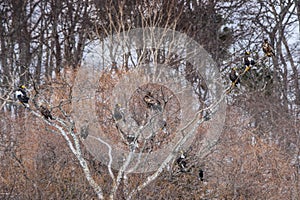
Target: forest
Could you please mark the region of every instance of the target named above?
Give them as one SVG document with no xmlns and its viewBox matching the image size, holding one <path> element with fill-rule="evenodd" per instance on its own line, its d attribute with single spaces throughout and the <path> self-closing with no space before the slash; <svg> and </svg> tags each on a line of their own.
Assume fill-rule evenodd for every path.
<svg viewBox="0 0 300 200">
<path fill-rule="evenodd" d="M 93 0 L 2 0 L 0 7 L 0 199 L 206 199 L 300 199 L 300 0 Z"/>
</svg>

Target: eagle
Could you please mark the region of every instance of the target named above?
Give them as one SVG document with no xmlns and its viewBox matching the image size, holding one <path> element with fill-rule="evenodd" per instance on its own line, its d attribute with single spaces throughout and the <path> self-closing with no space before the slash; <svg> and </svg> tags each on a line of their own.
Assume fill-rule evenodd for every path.
<svg viewBox="0 0 300 200">
<path fill-rule="evenodd" d="M 263 52 L 264 52 L 266 56 L 270 57 L 275 56 L 275 55 L 274 51 L 272 47 L 268 41 L 268 39 L 264 39 L 264 41 L 262 45 Z"/>
<path fill-rule="evenodd" d="M 53 120 L 54 118 L 52 116 L 50 111 L 46 106 L 40 105 L 40 111 L 41 113 L 45 118 L 46 119 L 48 120 L 49 119 Z"/>
<path fill-rule="evenodd" d="M 240 83 L 240 79 L 237 74 L 236 71 L 236 69 L 234 68 L 232 68 L 230 74 L 229 73 L 229 78 L 232 82 L 233 85 L 239 84 Z"/>
<path fill-rule="evenodd" d="M 86 139 L 88 137 L 89 133 L 89 125 L 85 125 L 81 127 L 80 130 L 80 136 L 84 139 Z"/>
<path fill-rule="evenodd" d="M 21 103 L 26 107 L 28 108 L 29 106 L 28 102 L 30 98 L 27 95 L 26 91 L 26 87 L 23 85 L 21 85 L 18 90 L 17 89 L 15 93 L 20 103 Z"/>
<path fill-rule="evenodd" d="M 162 112 L 162 108 L 161 104 L 157 99 L 152 96 L 150 92 L 148 92 L 144 97 L 143 99 L 145 103 L 146 103 L 148 108 L 155 110 L 160 110 L 158 111 Z"/>
<path fill-rule="evenodd" d="M 251 52 L 247 51 L 246 50 L 244 58 L 244 62 L 245 66 L 255 65 L 255 62 L 251 56 L 250 58 L 250 53 Z"/>
<path fill-rule="evenodd" d="M 198 173 L 200 181 L 204 181 L 204 171 L 201 169 L 199 169 L 199 175 Z"/>
<path fill-rule="evenodd" d="M 181 153 L 181 154 L 176 160 L 176 162 L 179 167 L 181 172 L 186 172 L 188 171 L 187 167 L 187 163 L 186 158 L 187 157 L 186 152 L 185 154 L 182 150 Z"/>
<path fill-rule="evenodd" d="M 250 70 L 251 66 L 255 65 L 255 62 L 251 56 L 250 58 L 250 51 L 245 51 L 244 60 L 244 64 L 246 68 L 245 69 L 244 73 Z"/>
<path fill-rule="evenodd" d="M 117 103 L 119 104 L 115 104 L 113 115 L 114 120 L 117 122 L 123 119 L 123 121 L 125 121 L 123 112 L 121 110 L 121 104 Z"/>
</svg>

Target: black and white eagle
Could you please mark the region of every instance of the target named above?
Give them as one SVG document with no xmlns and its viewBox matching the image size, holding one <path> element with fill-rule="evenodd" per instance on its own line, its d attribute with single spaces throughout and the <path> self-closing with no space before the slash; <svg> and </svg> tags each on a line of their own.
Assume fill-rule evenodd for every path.
<svg viewBox="0 0 300 200">
<path fill-rule="evenodd" d="M 30 98 L 27 95 L 26 91 L 26 87 L 23 85 L 21 85 L 18 90 L 16 90 L 15 94 L 19 101 L 21 103 L 26 107 L 27 107 L 28 109 L 29 105 L 28 103 Z"/>
<path fill-rule="evenodd" d="M 246 67 L 250 67 L 250 65 L 255 65 L 255 61 L 253 59 L 250 55 L 250 51 L 246 51 L 244 57 L 244 64 Z"/>
</svg>

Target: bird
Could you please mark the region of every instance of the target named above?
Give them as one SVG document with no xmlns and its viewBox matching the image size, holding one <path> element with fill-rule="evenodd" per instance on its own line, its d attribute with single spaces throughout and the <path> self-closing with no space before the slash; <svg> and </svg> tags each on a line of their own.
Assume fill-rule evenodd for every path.
<svg viewBox="0 0 300 200">
<path fill-rule="evenodd" d="M 250 51 L 245 51 L 244 59 L 244 63 L 245 67 L 246 67 L 244 72 L 246 72 L 250 70 L 251 66 L 251 65 L 255 65 L 255 62 L 251 56 L 250 58 Z"/>
<path fill-rule="evenodd" d="M 40 111 L 41 113 L 45 118 L 46 119 L 48 120 L 49 119 L 53 120 L 54 119 L 51 114 L 50 110 L 45 106 L 44 105 L 40 105 Z"/>
<path fill-rule="evenodd" d="M 160 127 L 159 130 L 167 131 L 167 124 L 166 120 L 162 119 L 159 119 L 158 122 L 158 126 Z"/>
<path fill-rule="evenodd" d="M 15 93 L 16 95 L 16 96 L 20 102 L 21 103 L 27 108 L 29 107 L 29 104 L 28 103 L 30 98 L 27 95 L 26 91 L 26 87 L 23 85 L 21 85 L 18 90 L 17 89 Z"/>
<path fill-rule="evenodd" d="M 209 111 L 206 111 L 203 116 L 204 121 L 209 121 L 211 118 L 211 114 L 213 114 Z"/>
<path fill-rule="evenodd" d="M 237 74 L 236 71 L 236 69 L 234 68 L 232 68 L 230 74 L 229 73 L 229 78 L 232 82 L 232 85 L 235 85 L 240 83 L 240 79 Z"/>
<path fill-rule="evenodd" d="M 80 130 L 80 136 L 84 139 L 86 139 L 88 137 L 89 133 L 89 125 L 85 125 L 81 127 Z"/>
<path fill-rule="evenodd" d="M 117 122 L 123 119 L 124 121 L 124 115 L 121 110 L 121 104 L 117 103 L 119 104 L 115 104 L 113 115 L 114 120 Z"/>
<path fill-rule="evenodd" d="M 262 45 L 263 52 L 264 52 L 266 56 L 270 57 L 275 56 L 275 55 L 274 51 L 272 47 L 268 41 L 268 39 L 264 39 L 264 41 Z"/>
<path fill-rule="evenodd" d="M 204 181 L 204 171 L 201 169 L 199 169 L 199 175 L 198 173 L 200 181 Z"/>
<path fill-rule="evenodd" d="M 187 168 L 186 155 L 183 151 L 181 151 L 181 155 L 176 159 L 176 163 L 177 163 L 179 167 L 181 172 L 187 172 Z"/>
<path fill-rule="evenodd" d="M 143 99 L 145 103 L 146 103 L 148 108 L 155 110 L 160 110 L 158 111 L 162 112 L 162 107 L 160 102 L 152 96 L 150 92 L 148 92 L 144 97 Z"/>
</svg>

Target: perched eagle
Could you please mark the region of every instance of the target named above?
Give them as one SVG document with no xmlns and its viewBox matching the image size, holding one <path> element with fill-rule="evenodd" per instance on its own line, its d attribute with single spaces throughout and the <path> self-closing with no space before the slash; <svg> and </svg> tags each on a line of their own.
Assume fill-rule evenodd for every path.
<svg viewBox="0 0 300 200">
<path fill-rule="evenodd" d="M 269 44 L 268 39 L 264 39 L 264 41 L 262 45 L 263 52 L 264 52 L 266 56 L 270 57 L 275 56 L 274 50 L 273 49 L 271 45 Z"/>
<path fill-rule="evenodd" d="M 185 153 L 183 152 L 181 152 L 181 154 L 176 160 L 176 162 L 179 167 L 181 172 L 186 172 L 188 171 L 187 167 L 187 163 L 186 158 L 187 157 Z"/>
<path fill-rule="evenodd" d="M 85 125 L 81 127 L 80 130 L 80 136 L 84 139 L 86 139 L 88 137 L 89 133 L 89 125 Z"/>
<path fill-rule="evenodd" d="M 21 85 L 18 90 L 17 89 L 15 93 L 16 95 L 16 96 L 21 103 L 26 107 L 28 108 L 30 106 L 28 105 L 29 97 L 27 95 L 26 91 L 26 87 L 23 85 Z"/>
<path fill-rule="evenodd" d="M 51 114 L 50 110 L 46 107 L 42 105 L 40 107 L 40 111 L 41 113 L 45 118 L 46 119 L 48 120 L 49 119 L 53 120 L 54 119 Z"/>
<path fill-rule="evenodd" d="M 146 103 L 148 108 L 150 108 L 154 110 L 159 110 L 161 112 L 162 110 L 161 103 L 156 99 L 152 96 L 150 92 L 148 92 L 144 97 L 143 99 L 145 103 Z"/>
<path fill-rule="evenodd" d="M 250 58 L 250 52 L 248 51 L 246 51 L 244 57 L 244 64 L 247 68 L 248 67 L 251 65 L 255 65 L 255 62 L 251 56 Z"/>
<path fill-rule="evenodd" d="M 229 76 L 229 77 L 232 82 L 232 84 L 234 84 L 235 85 L 240 83 L 240 79 L 237 74 L 235 68 L 232 68 L 230 73 Z"/>
<path fill-rule="evenodd" d="M 116 122 L 117 122 L 123 119 L 123 121 L 125 120 L 124 117 L 124 115 L 121 110 L 121 105 L 119 104 L 115 104 L 114 112 L 113 113 L 113 117 Z"/>
<path fill-rule="evenodd" d="M 200 181 L 204 181 L 204 171 L 201 169 L 199 169 L 199 177 Z"/>
</svg>

